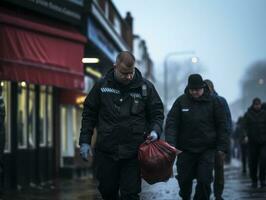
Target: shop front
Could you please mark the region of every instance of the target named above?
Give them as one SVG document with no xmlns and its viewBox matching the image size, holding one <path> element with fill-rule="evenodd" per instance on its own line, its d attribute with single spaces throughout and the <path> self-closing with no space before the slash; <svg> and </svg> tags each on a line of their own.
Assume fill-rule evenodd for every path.
<svg viewBox="0 0 266 200">
<path fill-rule="evenodd" d="M 13 12 L 13 11 L 0 6 L 0 73 L 1 87 L 5 103 L 7 116 L 5 124 L 6 132 L 6 139 L 4 161 L 5 179 L 5 187 L 19 188 L 24 186 L 42 184 L 53 179 L 59 174 L 60 164 L 60 116 L 60 91 L 65 90 L 82 91 L 84 85 L 83 66 L 81 62 L 84 52 L 84 46 L 87 39 L 74 29 L 70 27 L 32 16 L 29 14 Z"/>
</svg>

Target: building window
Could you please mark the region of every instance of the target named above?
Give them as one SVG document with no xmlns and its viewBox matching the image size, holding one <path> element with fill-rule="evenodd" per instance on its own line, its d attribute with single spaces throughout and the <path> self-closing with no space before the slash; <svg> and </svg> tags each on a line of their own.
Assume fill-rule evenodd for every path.
<svg viewBox="0 0 266 200">
<path fill-rule="evenodd" d="M 109 3 L 107 0 L 105 3 L 105 13 L 104 11 L 105 15 L 105 16 L 107 19 L 108 21 L 109 15 Z"/>
<path fill-rule="evenodd" d="M 47 111 L 46 106 L 47 108 L 46 100 L 47 102 L 46 95 L 46 88 L 45 86 L 41 86 L 40 89 L 40 105 L 39 103 L 40 109 L 40 119 L 39 123 L 40 123 L 39 129 L 40 137 L 40 146 L 46 146 L 46 142 L 47 124 Z"/>
<path fill-rule="evenodd" d="M 119 35 L 121 35 L 121 22 L 117 16 L 114 16 L 114 28 Z"/>
<path fill-rule="evenodd" d="M 78 5 L 83 6 L 84 4 L 84 0 L 67 0 Z"/>
<path fill-rule="evenodd" d="M 1 87 L 2 95 L 5 106 L 5 120 L 4 124 L 5 136 L 5 147 L 4 151 L 7 152 L 11 152 L 11 132 L 10 127 L 11 112 L 10 108 L 11 98 L 10 93 L 11 95 L 11 86 L 10 82 L 4 81 L 1 82 Z"/>
<path fill-rule="evenodd" d="M 28 96 L 29 94 L 28 101 L 28 144 L 29 148 L 34 149 L 36 146 L 36 101 L 35 89 L 34 85 L 29 85 L 29 89 Z"/>
<path fill-rule="evenodd" d="M 20 149 L 28 148 L 27 147 L 27 86 L 25 82 L 22 82 L 18 84 L 18 106 L 17 121 L 18 147 Z"/>
<path fill-rule="evenodd" d="M 99 0 L 94 0 L 94 1 L 99 7 L 100 3 Z"/>
<path fill-rule="evenodd" d="M 53 144 L 53 102 L 52 87 L 48 87 L 47 102 L 47 131 L 48 135 L 47 139 L 48 145 L 49 146 L 51 147 Z"/>
</svg>

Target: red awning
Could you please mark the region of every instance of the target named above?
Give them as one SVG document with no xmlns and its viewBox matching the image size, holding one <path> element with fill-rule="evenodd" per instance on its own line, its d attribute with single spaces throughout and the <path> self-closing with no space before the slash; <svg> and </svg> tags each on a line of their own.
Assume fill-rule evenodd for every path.
<svg viewBox="0 0 266 200">
<path fill-rule="evenodd" d="M 69 28 L 65 27 L 57 28 L 54 26 L 28 19 L 22 16 L 15 16 L 17 14 L 1 9 L 0 10 L 0 79 L 16 81 L 25 81 L 31 83 L 49 85 L 53 85 L 59 87 L 71 89 L 82 89 L 84 84 L 82 59 L 84 51 L 84 45 L 87 39 L 79 33 Z"/>
</svg>

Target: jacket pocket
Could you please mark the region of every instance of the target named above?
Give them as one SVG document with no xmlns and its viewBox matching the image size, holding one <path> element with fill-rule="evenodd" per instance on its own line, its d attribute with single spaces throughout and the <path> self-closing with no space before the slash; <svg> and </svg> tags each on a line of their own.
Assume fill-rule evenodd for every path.
<svg viewBox="0 0 266 200">
<path fill-rule="evenodd" d="M 145 107 L 145 103 L 142 99 L 138 98 L 134 98 L 133 100 L 132 98 L 131 109 L 131 114 L 136 115 L 144 111 Z"/>
<path fill-rule="evenodd" d="M 114 134 L 113 129 L 99 129 L 98 132 L 96 143 L 96 148 L 99 149 L 104 152 L 111 153 L 115 152 L 116 147 L 117 145 L 117 141 L 115 133 Z"/>
</svg>

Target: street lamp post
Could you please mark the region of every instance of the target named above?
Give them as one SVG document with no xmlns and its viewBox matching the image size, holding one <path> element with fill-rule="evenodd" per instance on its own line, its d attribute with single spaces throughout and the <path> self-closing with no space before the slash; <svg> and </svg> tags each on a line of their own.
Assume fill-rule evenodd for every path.
<svg viewBox="0 0 266 200">
<path fill-rule="evenodd" d="M 172 56 L 189 55 L 195 55 L 195 52 L 193 51 L 181 51 L 179 52 L 171 52 L 166 55 L 164 61 L 164 98 L 165 110 L 167 111 L 168 107 L 167 109 L 168 103 L 168 83 L 167 85 L 168 81 L 168 66 L 167 62 L 170 57 Z M 198 62 L 198 58 L 194 56 L 193 58 L 192 56 L 191 62 L 194 64 Z"/>
</svg>

